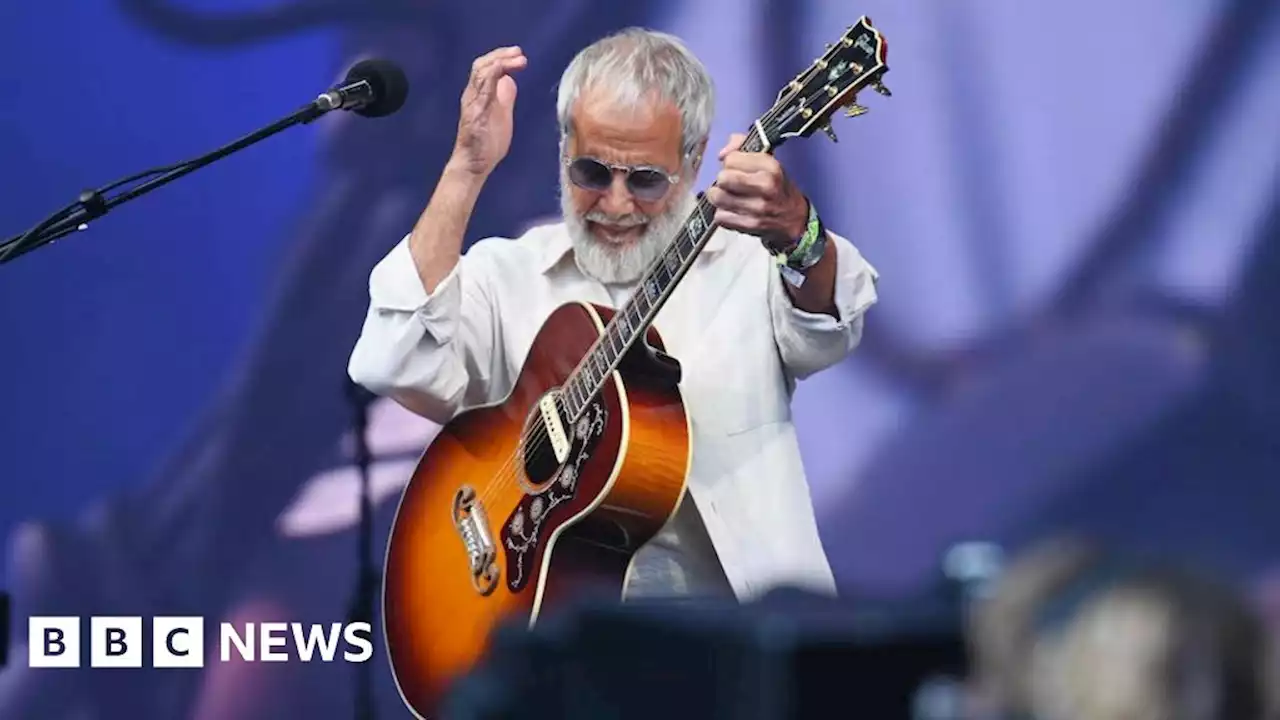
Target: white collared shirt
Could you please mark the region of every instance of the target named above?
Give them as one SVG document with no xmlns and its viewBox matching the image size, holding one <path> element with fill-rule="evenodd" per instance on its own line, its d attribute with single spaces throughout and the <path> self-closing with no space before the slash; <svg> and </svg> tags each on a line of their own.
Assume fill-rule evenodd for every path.
<svg viewBox="0 0 1280 720">
<path fill-rule="evenodd" d="M 836 318 L 801 311 L 792 304 L 775 263 L 756 238 L 722 229 L 715 234 L 654 321 L 668 352 L 683 365 L 681 387 L 693 431 L 692 469 L 687 483 L 734 592 L 743 601 L 781 584 L 834 593 L 835 584 L 819 536 L 790 411 L 790 399 L 796 381 L 841 361 L 859 344 L 865 311 L 876 301 L 876 271 L 846 239 L 830 234 L 837 250 Z M 476 242 L 431 295 L 424 291 L 405 237 L 375 268 L 370 277 L 370 305 L 362 333 L 349 362 L 350 377 L 376 393 L 392 397 L 410 410 L 441 425 L 466 408 L 498 402 L 508 394 L 542 324 L 557 306 L 574 300 L 616 306 L 607 287 L 582 273 L 572 259 L 572 244 L 563 223 L 535 227 L 517 239 L 491 238 Z"/>
</svg>

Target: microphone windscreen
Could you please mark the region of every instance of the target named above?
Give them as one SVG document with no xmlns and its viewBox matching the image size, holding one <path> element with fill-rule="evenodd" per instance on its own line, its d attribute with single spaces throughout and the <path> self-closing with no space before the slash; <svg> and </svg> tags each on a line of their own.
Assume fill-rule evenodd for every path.
<svg viewBox="0 0 1280 720">
<path fill-rule="evenodd" d="M 353 111 L 366 117 L 383 117 L 396 112 L 403 106 L 408 94 L 408 82 L 404 72 L 399 66 L 389 61 L 378 59 L 362 60 L 352 67 L 346 76 L 346 82 L 351 83 L 363 81 L 368 82 L 373 91 L 373 101 Z"/>
</svg>

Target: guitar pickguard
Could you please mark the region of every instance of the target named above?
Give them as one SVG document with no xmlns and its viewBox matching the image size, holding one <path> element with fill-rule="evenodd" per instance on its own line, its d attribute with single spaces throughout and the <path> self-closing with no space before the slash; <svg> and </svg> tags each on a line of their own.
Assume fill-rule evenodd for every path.
<svg viewBox="0 0 1280 720">
<path fill-rule="evenodd" d="M 513 592 L 520 592 L 529 582 L 538 552 L 546 541 L 553 514 L 563 510 L 563 506 L 576 496 L 580 471 L 606 430 L 607 409 L 598 399 L 590 404 L 573 427 L 572 443 L 567 461 L 553 474 L 550 482 L 539 492 L 526 494 L 504 524 L 501 533 L 502 542 L 507 560 L 507 588 Z"/>
</svg>

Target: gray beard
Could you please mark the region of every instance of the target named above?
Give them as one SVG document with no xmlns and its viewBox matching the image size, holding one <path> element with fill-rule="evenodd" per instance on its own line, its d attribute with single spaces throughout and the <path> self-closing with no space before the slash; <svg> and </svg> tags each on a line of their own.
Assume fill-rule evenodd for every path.
<svg viewBox="0 0 1280 720">
<path fill-rule="evenodd" d="M 611 217 L 595 211 L 580 216 L 572 206 L 566 177 L 562 167 L 561 188 L 561 205 L 563 218 L 572 242 L 576 264 L 583 273 L 605 284 L 625 285 L 637 282 L 674 238 L 681 224 L 693 210 L 695 197 L 691 192 L 684 191 L 661 216 L 653 218 L 637 214 L 621 218 Z M 649 223 L 639 240 L 621 247 L 595 237 L 586 226 L 588 221 L 613 223 L 621 225 Z"/>
</svg>

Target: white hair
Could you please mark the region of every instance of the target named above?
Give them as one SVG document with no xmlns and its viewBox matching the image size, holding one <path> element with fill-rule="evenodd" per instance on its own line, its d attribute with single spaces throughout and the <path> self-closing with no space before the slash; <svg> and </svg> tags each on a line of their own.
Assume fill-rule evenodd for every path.
<svg viewBox="0 0 1280 720">
<path fill-rule="evenodd" d="M 709 136 L 715 105 L 714 83 L 703 63 L 676 36 L 643 28 L 628 28 L 597 41 L 580 52 L 564 71 L 558 87 L 557 112 L 562 141 L 572 133 L 572 112 L 579 97 L 587 90 L 610 92 L 613 100 L 627 108 L 640 108 L 656 95 L 674 104 L 682 116 L 682 153 L 686 161 L 696 161 L 695 155 Z"/>
</svg>

